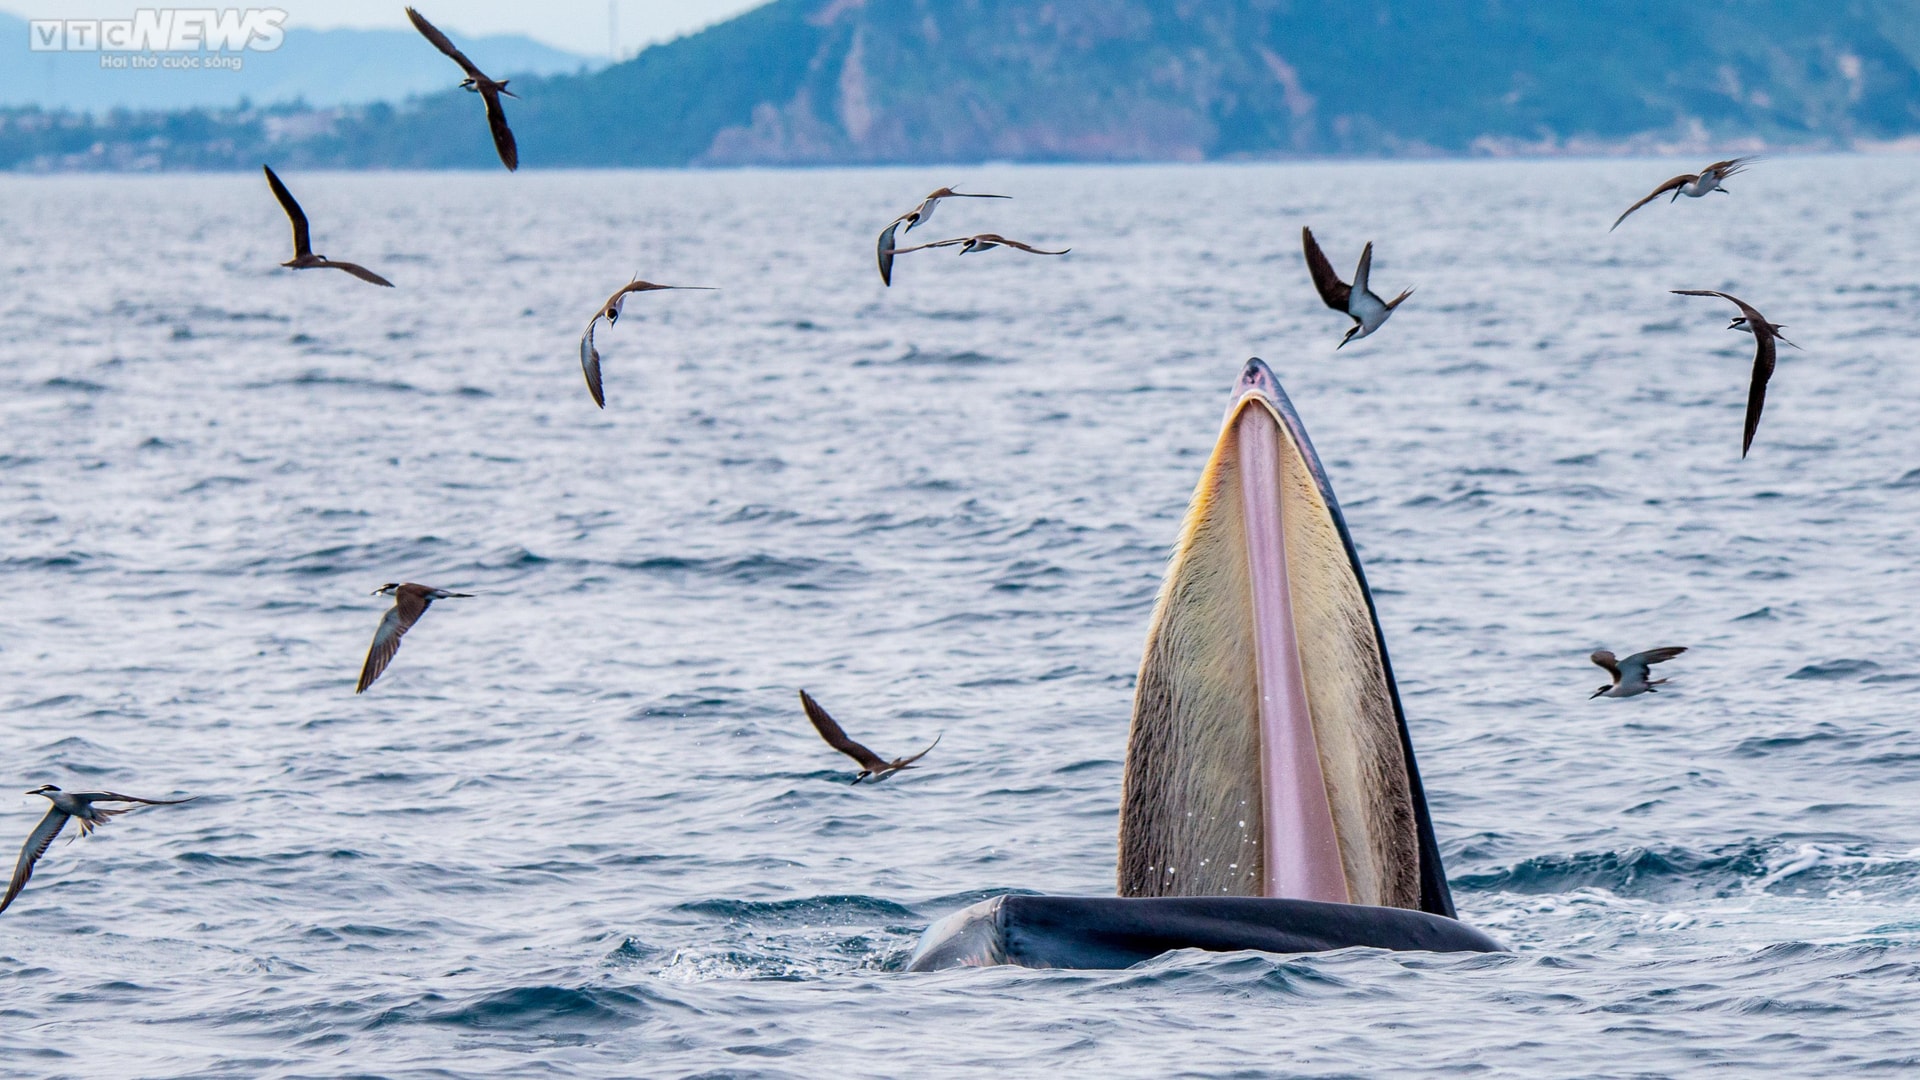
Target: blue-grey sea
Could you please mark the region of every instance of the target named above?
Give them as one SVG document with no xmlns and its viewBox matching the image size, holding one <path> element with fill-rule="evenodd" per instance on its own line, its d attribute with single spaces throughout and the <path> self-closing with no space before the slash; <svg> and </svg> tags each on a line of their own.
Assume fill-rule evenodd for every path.
<svg viewBox="0 0 1920 1080">
<path fill-rule="evenodd" d="M 142 809 L 49 854 L 0 925 L 0 1073 L 10 1077 L 1243 1076 L 1857 1076 L 1920 1069 L 1920 348 L 1920 193 L 1913 156 L 1767 159 L 1711 197 L 1651 204 L 1609 235 L 1618 211 L 1693 160 L 690 172 L 283 174 L 312 217 L 317 251 L 371 265 L 399 287 L 286 269 L 287 225 L 260 175 L 8 177 L 0 189 L 0 860 L 40 817 L 39 783 L 199 800 Z M 1242 362 L 1270 361 L 1319 447 L 1373 584 L 1461 917 L 1506 943 L 1508 955 L 1176 953 L 1125 971 L 900 970 L 928 922 L 998 891 L 1111 894 L 1120 777 L 1134 676 L 1161 571 Z M 872 266 L 875 233 L 932 187 L 950 183 L 1014 198 L 946 203 L 915 239 L 991 230 L 1071 255 L 907 253 L 887 290 Z M 1320 305 L 1299 256 L 1306 224 L 1344 273 L 1371 239 L 1376 290 L 1418 289 L 1380 333 L 1335 352 L 1348 320 Z M 1753 339 L 1725 328 L 1732 305 L 1668 289 L 1724 288 L 1752 302 L 1788 336 L 1751 457 L 1738 453 Z M 476 593 L 434 606 L 368 694 L 352 688 L 391 580 Z M 887 756 L 943 739 L 921 768 L 871 787 L 813 734 L 796 705 L 802 686 Z M 609 407 L 589 401 L 576 348 L 594 306 L 632 274 L 720 291 L 645 293 L 599 334 Z M 1604 677 L 1587 653 L 1688 645 L 1659 695 L 1589 701 Z"/>
</svg>

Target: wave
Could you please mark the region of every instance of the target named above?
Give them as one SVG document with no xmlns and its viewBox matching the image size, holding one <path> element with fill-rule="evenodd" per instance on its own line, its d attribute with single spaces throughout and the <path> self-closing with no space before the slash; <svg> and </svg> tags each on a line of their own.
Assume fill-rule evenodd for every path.
<svg viewBox="0 0 1920 1080">
<path fill-rule="evenodd" d="M 1920 849 L 1897 855 L 1876 854 L 1861 845 L 1749 840 L 1706 850 L 1675 846 L 1532 857 L 1502 870 L 1454 876 L 1450 882 L 1457 891 L 1537 895 L 1599 889 L 1626 898 L 1657 900 L 1748 895 L 1823 896 L 1868 891 L 1893 896 L 1920 896 Z"/>
<path fill-rule="evenodd" d="M 689 902 L 677 906 L 674 910 L 691 914 L 707 915 L 732 920 L 783 925 L 846 925 L 870 923 L 877 919 L 918 920 L 920 916 L 912 909 L 890 901 L 863 895 L 828 895 L 780 901 L 754 901 L 719 898 Z"/>
</svg>

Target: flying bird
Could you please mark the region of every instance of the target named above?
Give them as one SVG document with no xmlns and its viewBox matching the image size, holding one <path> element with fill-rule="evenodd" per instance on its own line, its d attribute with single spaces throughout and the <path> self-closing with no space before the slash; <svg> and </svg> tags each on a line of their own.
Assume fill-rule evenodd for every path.
<svg viewBox="0 0 1920 1080">
<path fill-rule="evenodd" d="M 1694 198 L 1702 197 L 1712 191 L 1728 192 L 1721 184 L 1729 177 L 1742 171 L 1757 158 L 1747 156 L 1713 163 L 1697 174 L 1683 174 L 1669 179 L 1623 212 L 1610 228 L 1611 233 L 1628 216 L 1666 192 L 1673 191 L 1672 202 L 1682 195 Z"/>
<path fill-rule="evenodd" d="M 516 142 L 506 120 L 499 96 L 518 97 L 506 89 L 509 80 L 494 81 L 484 74 L 451 42 L 449 38 L 412 7 L 406 7 L 406 13 L 416 29 L 440 51 L 453 60 L 464 70 L 466 77 L 460 84 L 461 88 L 480 94 L 484 102 L 486 115 L 499 158 L 510 171 L 517 170 L 518 159 Z"/>
<path fill-rule="evenodd" d="M 910 232 L 916 227 L 929 221 L 940 201 L 946 198 L 989 198 L 1010 199 L 1011 196 L 992 194 L 970 193 L 959 193 L 948 187 L 941 187 L 931 193 L 916 207 L 896 219 L 896 224 L 903 223 L 907 226 L 906 232 Z"/>
<path fill-rule="evenodd" d="M 392 287 L 392 282 L 358 264 L 332 260 L 312 252 L 308 219 L 290 192 L 270 167 L 263 165 L 263 170 L 277 199 L 291 222 L 295 252 L 294 258 L 278 265 L 289 268 L 302 269 L 322 267 L 343 270 L 360 279 L 376 285 Z"/>
<path fill-rule="evenodd" d="M 28 882 L 37 863 L 71 817 L 78 819 L 82 836 L 90 835 L 94 828 L 107 823 L 110 817 L 126 813 L 138 807 L 107 808 L 94 805 L 101 802 L 135 803 L 149 805 L 172 805 L 188 802 L 193 798 L 176 800 L 152 800 L 108 792 L 67 792 L 52 784 L 46 784 L 25 793 L 42 795 L 50 800 L 51 806 L 24 844 L 4 898 L 0 898 L 0 913 L 7 909 Z"/>
<path fill-rule="evenodd" d="M 636 278 L 617 291 L 596 312 L 580 342 L 580 358 L 587 385 L 597 406 L 604 409 L 605 404 L 600 365 L 600 356 L 595 345 L 595 330 L 598 322 L 604 317 L 610 326 L 616 324 L 623 310 L 626 297 L 631 293 L 671 289 L 712 291 L 713 287 L 659 285 Z"/>
<path fill-rule="evenodd" d="M 1328 307 L 1346 314 L 1355 321 L 1336 349 L 1351 341 L 1368 336 L 1380 327 L 1400 304 L 1411 295 L 1413 288 L 1405 289 L 1392 300 L 1384 302 L 1368 288 L 1373 245 L 1370 240 L 1363 249 L 1351 285 L 1340 279 L 1308 228 L 1302 228 L 1303 250 L 1315 287 Z"/>
<path fill-rule="evenodd" d="M 1599 688 L 1590 696 L 1590 700 L 1601 696 L 1620 698 L 1655 692 L 1654 688 L 1667 682 L 1665 678 L 1649 681 L 1649 666 L 1667 661 L 1687 651 L 1686 647 L 1661 647 L 1630 655 L 1624 660 L 1617 660 L 1612 651 L 1600 650 L 1591 654 L 1590 660 L 1610 673 L 1612 682 Z"/>
<path fill-rule="evenodd" d="M 861 766 L 861 770 L 854 780 L 854 785 L 871 776 L 876 783 L 886 779 L 895 772 L 909 768 L 934 748 L 940 740 L 940 735 L 927 748 L 912 756 L 886 761 L 866 747 L 848 737 L 840 726 L 805 690 L 800 690 L 800 697 L 807 716 L 827 744 L 854 759 Z"/>
<path fill-rule="evenodd" d="M 1753 334 L 1756 341 L 1756 353 L 1752 373 L 1742 441 L 1742 459 L 1746 456 L 1755 435 L 1765 400 L 1766 388 L 1775 367 L 1777 341 L 1799 348 L 1779 335 L 1783 325 L 1769 323 L 1751 306 L 1728 293 L 1712 290 L 1670 290 L 1681 295 L 1721 297 L 1737 305 L 1742 314 L 1732 319 L 1728 328 Z"/>
<path fill-rule="evenodd" d="M 402 638 L 426 611 L 433 601 L 451 598 L 466 598 L 472 596 L 414 583 L 397 584 L 388 582 L 370 595 L 392 595 L 396 601 L 384 616 L 375 634 L 356 687 L 355 694 L 363 693 L 385 670 L 398 650 Z"/>
<path fill-rule="evenodd" d="M 890 284 L 892 257 L 896 254 L 927 249 L 960 245 L 959 255 L 1004 246 L 1039 255 L 1063 255 L 1072 249 L 1050 250 L 1039 249 L 1018 241 L 1011 240 L 996 234 L 981 234 L 904 247 L 894 248 L 886 246 L 891 243 L 895 226 L 891 226 L 882 234 L 881 265 L 883 280 Z"/>
</svg>

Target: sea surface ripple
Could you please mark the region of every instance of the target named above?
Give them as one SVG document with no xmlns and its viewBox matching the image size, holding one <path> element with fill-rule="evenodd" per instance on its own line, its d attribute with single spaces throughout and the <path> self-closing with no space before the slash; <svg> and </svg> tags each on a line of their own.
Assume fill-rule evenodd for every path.
<svg viewBox="0 0 1920 1080">
<path fill-rule="evenodd" d="M 1911 156 L 1767 160 L 1716 197 L 1650 205 L 1608 235 L 1618 210 L 1690 161 L 288 176 L 324 253 L 369 264 L 400 287 L 285 269 L 287 226 L 259 176 L 0 177 L 1 792 L 49 783 L 200 800 L 142 810 L 50 855 L 0 926 L 0 1074 L 48 1077 L 1082 1075 L 1858 1076 L 1914 1070 L 1920 969 L 1919 561 L 1920 197 Z M 1512 947 L 1506 956 L 1174 954 L 1125 972 L 900 971 L 928 921 L 994 892 L 1111 893 L 1120 773 L 1135 670 L 1159 577 L 1238 369 L 1250 354 L 1273 364 L 1318 443 L 1371 575 L 1461 915 Z M 951 204 L 913 238 L 995 231 L 1072 255 L 911 253 L 884 290 L 871 263 L 879 226 L 943 182 L 1016 198 Z M 1307 223 L 1343 272 L 1372 239 L 1377 290 L 1419 289 L 1380 334 L 1334 352 L 1346 320 L 1318 304 L 1298 253 Z M 1725 329 L 1732 306 L 1670 288 L 1726 288 L 1755 304 L 1805 350 L 1784 349 L 1752 457 L 1738 457 L 1752 338 Z M 801 686 L 887 755 L 945 736 L 922 770 L 859 788 L 798 712 Z M 371 693 L 351 692 L 390 580 L 477 593 L 433 608 Z M 1691 645 L 1659 696 L 1592 702 L 1591 649 Z M 575 348 L 595 303 L 634 274 L 721 291 L 642 294 L 599 336 L 609 408 L 587 399 Z M 45 803 L 3 794 L 0 844 L 27 835 Z"/>
</svg>

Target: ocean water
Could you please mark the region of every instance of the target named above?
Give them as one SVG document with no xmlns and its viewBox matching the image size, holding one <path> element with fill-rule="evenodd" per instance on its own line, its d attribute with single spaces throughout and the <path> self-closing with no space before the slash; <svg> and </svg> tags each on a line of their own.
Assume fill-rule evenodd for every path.
<svg viewBox="0 0 1920 1080">
<path fill-rule="evenodd" d="M 1874 1075 L 1920 1066 L 1920 615 L 1920 450 L 1912 418 L 1920 399 L 1920 197 L 1911 156 L 1766 160 L 1720 195 L 1613 216 L 1688 161 L 811 171 L 285 175 L 313 219 L 316 249 L 386 273 L 391 292 L 328 271 L 285 272 L 286 224 L 260 176 L 0 177 L 0 792 L 53 783 L 199 801 L 141 810 L 50 854 L 0 925 L 0 1074 L 25 1077 L 1177 1076 Z M 1161 570 L 1241 363 L 1268 359 L 1318 444 L 1371 576 L 1461 916 L 1511 947 L 1503 956 L 1173 954 L 1126 972 L 900 971 L 927 922 L 995 892 L 1111 893 L 1120 769 L 1135 669 Z M 914 238 L 993 230 L 1071 255 L 910 253 L 883 290 L 871 262 L 879 226 L 942 182 L 1016 198 L 949 204 Z M 1305 223 L 1344 272 L 1372 239 L 1376 290 L 1419 289 L 1381 333 L 1335 352 L 1347 320 L 1319 305 L 1298 253 Z M 1752 338 L 1724 329 L 1732 306 L 1668 289 L 1727 288 L 1788 329 L 1753 455 L 1738 456 Z M 369 694 L 351 692 L 390 580 L 477 593 L 434 606 Z M 943 739 L 919 770 L 861 787 L 797 709 L 801 686 L 887 756 Z M 1595 702 L 1590 650 L 1688 645 L 1661 694 Z M 593 305 L 634 274 L 721 291 L 642 294 L 599 336 L 610 406 L 591 406 L 575 352 Z M 45 803 L 0 794 L 0 844 L 28 834 Z"/>
</svg>

